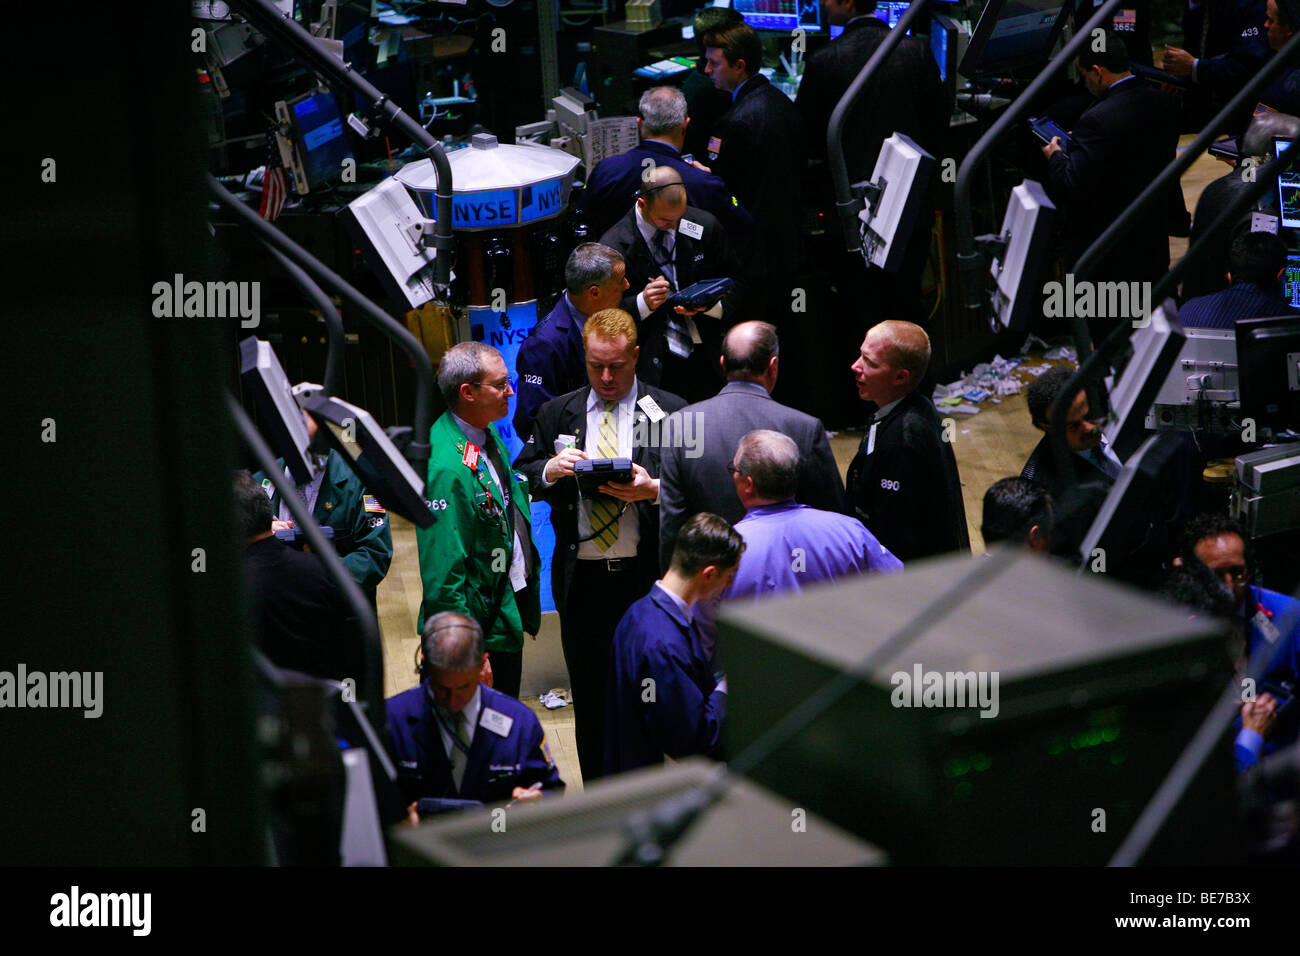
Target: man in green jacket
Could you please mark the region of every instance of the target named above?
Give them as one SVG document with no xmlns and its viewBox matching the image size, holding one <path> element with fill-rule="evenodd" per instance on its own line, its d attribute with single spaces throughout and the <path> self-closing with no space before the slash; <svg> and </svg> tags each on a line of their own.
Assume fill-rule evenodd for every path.
<svg viewBox="0 0 1300 956">
<path fill-rule="evenodd" d="M 540 626 L 539 559 L 531 534 L 527 480 L 510 469 L 507 451 L 492 423 L 506 417 L 512 388 L 504 360 L 496 349 L 479 342 L 465 342 L 448 349 L 438 368 L 438 386 L 449 408 L 431 427 L 426 495 L 436 519 L 431 527 L 417 529 L 423 595 L 420 622 L 441 611 L 458 611 L 474 618 L 482 625 L 495 689 L 517 698 L 521 682 L 523 633 L 536 634 Z"/>
<path fill-rule="evenodd" d="M 312 441 L 314 472 L 312 481 L 300 489 L 313 515 L 322 526 L 333 530 L 332 544 L 356 582 L 374 603 L 377 587 L 387 574 L 394 553 L 386 509 L 366 489 L 342 455 L 330 448 L 316 437 L 316 425 L 309 415 L 305 415 Z M 254 477 L 271 498 L 274 531 L 293 526 L 292 518 L 269 478 L 259 471 Z M 282 469 L 285 462 L 281 459 L 276 462 Z"/>
</svg>

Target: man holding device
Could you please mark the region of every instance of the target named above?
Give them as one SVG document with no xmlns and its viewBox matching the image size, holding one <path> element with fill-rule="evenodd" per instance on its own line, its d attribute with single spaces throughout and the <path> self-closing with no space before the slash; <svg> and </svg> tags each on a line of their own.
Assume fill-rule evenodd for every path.
<svg viewBox="0 0 1300 956">
<path fill-rule="evenodd" d="M 714 395 L 721 384 L 718 366 L 722 333 L 736 321 L 740 295 L 734 289 L 706 304 L 680 305 L 672 298 L 702 280 L 737 279 L 742 269 L 732 245 L 715 216 L 687 204 L 687 193 L 680 174 L 672 167 L 658 166 L 648 173 L 632 209 L 601 238 L 601 243 L 623 254 L 630 291 L 623 298 L 622 309 L 636 318 L 642 347 L 637 373 L 648 382 L 695 402 Z"/>
<path fill-rule="evenodd" d="M 561 623 L 561 634 L 574 702 L 578 755 L 585 781 L 601 775 L 608 656 L 614 629 L 628 607 L 645 594 L 659 574 L 658 549 L 660 446 L 654 439 L 665 429 L 667 416 L 685 406 L 683 399 L 637 380 L 637 328 L 630 314 L 611 308 L 589 316 L 583 330 L 589 385 L 543 404 L 515 467 L 527 477 L 533 497 L 550 502 L 556 543 L 552 564 L 552 588 Z M 599 484 L 599 496 L 580 497 L 575 471 L 591 461 L 626 459 L 630 465 L 630 481 Z"/>
</svg>

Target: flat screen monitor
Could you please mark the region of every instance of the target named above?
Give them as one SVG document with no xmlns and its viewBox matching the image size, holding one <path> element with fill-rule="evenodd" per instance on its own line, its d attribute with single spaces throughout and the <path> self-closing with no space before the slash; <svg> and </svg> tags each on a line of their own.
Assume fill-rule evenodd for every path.
<svg viewBox="0 0 1300 956">
<path fill-rule="evenodd" d="M 800 0 L 734 0 L 732 6 L 749 26 L 756 30 L 780 31 L 788 33 L 800 27 Z"/>
<path fill-rule="evenodd" d="M 1300 229 L 1300 162 L 1293 156 L 1290 162 L 1290 169 L 1282 173 L 1277 179 L 1281 228 Z M 1277 138 L 1274 142 L 1274 157 L 1279 156 L 1291 147 L 1293 140 Z"/>
<path fill-rule="evenodd" d="M 1283 280 L 1283 293 L 1293 307 L 1300 309 L 1300 253 L 1288 253 Z"/>
<path fill-rule="evenodd" d="M 258 412 L 260 430 L 275 453 L 285 461 L 295 482 L 301 485 L 311 480 L 312 474 L 309 458 L 309 440 L 305 418 L 294 397 L 291 385 L 269 342 L 250 336 L 240 342 L 241 377 L 245 390 L 251 393 Z"/>
<path fill-rule="evenodd" d="M 886 24 L 892 29 L 896 26 L 899 20 L 911 4 L 907 2 L 878 2 L 872 15 Z"/>
<path fill-rule="evenodd" d="M 955 97 L 958 68 L 958 46 L 961 33 L 960 24 L 944 14 L 932 14 L 929 38 L 931 52 L 936 62 L 942 80 L 948 92 L 950 102 Z"/>
<path fill-rule="evenodd" d="M 323 184 L 339 180 L 344 160 L 353 158 L 335 96 L 330 93 L 316 93 L 301 98 L 291 103 L 291 112 L 310 188 L 314 189 Z"/>
<path fill-rule="evenodd" d="M 1269 318 L 1243 319 L 1235 322 L 1241 416 L 1253 419 L 1261 429 L 1267 429 L 1275 433 L 1285 429 L 1300 430 L 1300 315 Z"/>
<path fill-rule="evenodd" d="M 1042 270 L 1056 209 L 1038 182 L 1026 180 L 1012 190 L 1004 217 L 1001 234 L 1007 238 L 1006 250 L 991 263 L 990 271 L 995 283 L 992 299 L 992 308 L 1001 327 L 1020 330 L 1028 327 L 1029 319 L 1040 303 L 1041 286 L 1038 280 Z"/>
<path fill-rule="evenodd" d="M 1146 426 L 1147 414 L 1174 365 L 1186 340 L 1186 334 L 1178 318 L 1177 308 L 1172 299 L 1167 299 L 1150 316 L 1146 324 L 1134 330 L 1130 338 L 1132 355 L 1116 379 L 1108 382 L 1113 420 L 1103 428 L 1103 433 L 1117 456 L 1125 463 L 1149 435 Z"/>
<path fill-rule="evenodd" d="M 859 214 L 864 252 L 871 264 L 890 272 L 898 271 L 923 207 L 936 162 L 934 158 L 905 135 L 896 132 L 883 142 L 871 180 L 880 187 L 880 192 L 869 208 Z"/>
<path fill-rule="evenodd" d="M 969 77 L 997 75 L 1046 62 L 1064 25 L 1070 8 L 1059 0 L 988 0 L 974 30 L 970 44 L 959 68 L 962 74 Z"/>
</svg>

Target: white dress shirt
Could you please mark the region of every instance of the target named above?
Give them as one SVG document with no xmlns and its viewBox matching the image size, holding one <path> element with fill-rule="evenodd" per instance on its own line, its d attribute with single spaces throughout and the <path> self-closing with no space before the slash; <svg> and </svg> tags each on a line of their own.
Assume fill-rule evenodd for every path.
<svg viewBox="0 0 1300 956">
<path fill-rule="evenodd" d="M 639 205 L 634 208 L 637 228 L 653 256 L 658 256 L 659 252 L 654 243 L 655 234 L 659 231 L 657 227 L 645 220 Z M 670 281 L 675 292 L 681 288 L 676 280 L 676 262 L 675 258 L 676 232 L 668 232 L 668 247 L 671 261 L 662 264 L 672 266 L 674 275 Z M 691 316 L 677 315 L 695 344 L 699 344 L 702 340 Z M 636 305 L 641 319 L 647 318 L 653 310 L 649 308 L 643 291 L 637 294 Z M 723 304 L 720 300 L 702 314 L 721 319 L 723 315 Z"/>
<path fill-rule="evenodd" d="M 639 518 L 635 503 L 629 503 L 619 520 L 617 539 L 608 550 L 602 550 L 595 540 L 584 541 L 578 545 L 577 558 L 583 559 L 628 558 L 636 556 L 639 539 Z M 618 457 L 633 458 L 633 420 L 636 410 L 638 384 L 635 377 L 631 388 L 612 410 L 617 419 Z M 591 459 L 600 457 L 598 450 L 600 421 L 604 411 L 604 402 L 595 391 L 591 390 L 587 399 L 586 429 L 584 450 Z M 578 537 L 585 538 L 592 534 L 590 499 L 580 499 L 578 510 Z"/>
</svg>

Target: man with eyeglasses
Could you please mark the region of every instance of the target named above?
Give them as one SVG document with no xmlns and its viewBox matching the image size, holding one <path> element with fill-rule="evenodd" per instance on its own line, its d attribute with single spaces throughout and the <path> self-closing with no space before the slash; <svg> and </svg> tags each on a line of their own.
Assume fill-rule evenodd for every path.
<svg viewBox="0 0 1300 956">
<path fill-rule="evenodd" d="M 517 698 L 521 684 L 523 633 L 536 634 L 540 626 L 538 555 L 532 539 L 527 479 L 510 470 L 508 454 L 493 423 L 506 417 L 513 386 L 500 352 L 482 342 L 463 342 L 449 349 L 438 366 L 438 385 L 449 409 L 430 428 L 430 455 L 425 493 L 436 520 L 430 527 L 417 529 L 423 596 L 419 625 L 437 612 L 456 611 L 474 618 L 482 626 L 495 689 Z"/>
<path fill-rule="evenodd" d="M 1220 580 L 1231 596 L 1239 629 L 1247 635 L 1245 651 L 1248 660 L 1264 644 L 1270 647 L 1261 673 L 1257 674 L 1255 692 L 1242 702 L 1242 727 L 1234 744 L 1239 768 L 1255 764 L 1261 755 L 1296 740 L 1298 726 L 1292 698 L 1300 669 L 1300 603 L 1286 595 L 1251 583 L 1257 571 L 1252 547 L 1244 528 L 1236 521 L 1220 515 L 1199 515 L 1187 523 L 1180 556 L 1173 563 L 1182 566 L 1204 565 Z"/>
</svg>

